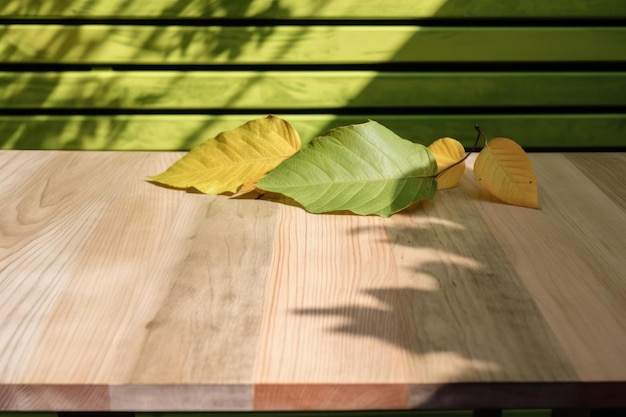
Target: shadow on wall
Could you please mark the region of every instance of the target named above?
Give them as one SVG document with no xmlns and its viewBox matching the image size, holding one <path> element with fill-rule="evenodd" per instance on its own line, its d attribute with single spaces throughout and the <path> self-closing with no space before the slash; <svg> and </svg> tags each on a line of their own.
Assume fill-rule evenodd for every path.
<svg viewBox="0 0 626 417">
<path fill-rule="evenodd" d="M 135 64 L 133 53 L 150 56 L 150 64 L 166 64 L 171 57 L 179 57 L 174 61 L 184 63 L 185 57 L 199 57 L 213 56 L 222 63 L 236 60 L 246 47 L 259 47 L 273 34 L 274 26 L 246 26 L 238 31 L 229 26 L 185 27 L 172 32 L 162 25 L 155 30 L 142 31 L 143 38 L 131 38 L 121 19 L 117 25 L 99 25 L 86 28 L 81 25 L 45 26 L 38 30 L 18 25 L 0 26 L 0 62 L 15 64 L 30 64 L 26 71 L 10 66 L 0 71 L 0 102 L 8 112 L 0 113 L 0 149 L 137 149 L 137 134 L 148 142 L 140 144 L 143 149 L 187 149 L 203 140 L 210 131 L 230 129 L 228 117 L 186 116 L 167 115 L 159 116 L 141 115 L 143 104 L 159 102 L 167 91 L 175 91 L 187 78 L 184 71 L 170 71 L 157 92 L 126 85 L 120 88 L 120 76 L 115 72 L 102 76 L 80 78 L 77 71 L 58 71 L 54 64 L 80 64 L 79 70 L 83 74 L 91 69 L 85 65 L 106 69 L 117 62 Z M 202 3 L 199 16 L 199 4 L 186 1 L 175 1 L 157 17 L 169 18 L 186 15 L 189 8 L 194 9 L 194 16 L 235 20 L 242 16 L 257 19 L 289 17 L 290 10 L 275 0 L 262 10 L 252 2 L 234 2 L 227 0 L 214 0 Z M 75 12 L 71 4 L 48 3 L 32 0 L 10 0 L 0 5 L 0 16 L 45 16 L 72 17 Z M 142 7 L 131 1 L 115 2 L 117 8 L 104 7 L 106 15 L 98 15 L 96 10 L 104 4 L 98 1 L 86 1 L 81 11 L 91 18 L 104 18 L 119 16 L 141 16 Z M 230 89 L 232 102 L 256 80 L 248 79 L 238 92 Z M 154 132 L 157 138 L 152 144 L 146 130 Z M 178 142 L 163 145 L 164 137 L 173 138 Z M 33 37 L 32 42 L 24 42 L 23 37 Z M 17 36 L 21 42 L 12 42 Z"/>
<path fill-rule="evenodd" d="M 476 45 L 473 30 L 449 42 L 457 34 L 418 30 L 397 35 L 397 44 L 372 45 L 344 35 L 341 46 L 334 45 L 326 32 L 314 32 L 307 25 L 289 27 L 287 32 L 278 32 L 274 25 L 253 25 L 275 19 L 305 19 L 310 15 L 330 16 L 329 11 L 344 7 L 338 17 L 343 19 L 384 17 L 392 9 L 372 0 L 320 1 L 315 4 L 283 0 L 253 0 L 237 2 L 227 0 L 147 2 L 86 0 L 43 2 L 32 0 L 8 0 L 0 4 L 0 16 L 79 16 L 104 19 L 123 16 L 150 19 L 167 19 L 165 25 L 131 31 L 124 24 L 88 26 L 83 25 L 49 26 L 26 30 L 20 25 L 0 25 L 0 60 L 6 63 L 67 64 L 85 63 L 105 67 L 121 63 L 161 64 L 180 63 L 185 71 L 171 70 L 152 90 L 148 84 L 135 86 L 116 70 L 111 75 L 67 82 L 72 72 L 49 71 L 44 74 L 21 73 L 13 66 L 0 66 L 0 84 L 0 104 L 6 111 L 0 118 L 0 148 L 145 149 L 187 149 L 224 130 L 235 128 L 252 117 L 277 112 L 277 107 L 295 105 L 301 112 L 330 113 L 321 115 L 292 115 L 299 130 L 310 138 L 332 127 L 378 118 L 372 107 L 382 108 L 400 136 L 425 143 L 444 136 L 456 137 L 469 146 L 475 123 L 480 122 L 494 136 L 504 135 L 534 146 L 545 145 L 547 136 L 556 143 L 569 131 L 576 132 L 606 128 L 606 120 L 599 116 L 592 118 L 532 118 L 533 130 L 541 135 L 531 135 L 523 115 L 507 117 L 485 115 L 490 120 L 475 120 L 473 116 L 445 115 L 445 109 L 492 102 L 491 98 L 503 96 L 501 82 L 474 83 L 462 80 L 452 84 L 442 77 L 412 83 L 409 87 L 401 80 L 385 81 L 373 71 L 370 79 L 355 82 L 333 101 L 325 98 L 343 87 L 339 76 L 329 88 L 328 80 L 301 86 L 298 93 L 287 92 L 278 75 L 275 85 L 263 80 L 262 71 L 225 84 L 224 89 L 208 89 L 217 93 L 202 98 L 187 74 L 197 62 L 212 65 L 211 69 L 228 69 L 224 73 L 233 74 L 235 66 L 244 63 L 252 69 L 259 57 L 279 70 L 281 64 L 301 62 L 320 40 L 325 47 L 313 62 L 322 62 L 325 55 L 336 58 L 352 51 L 350 46 L 361 47 L 360 59 L 378 61 L 389 58 L 409 70 L 423 71 L 423 65 L 409 63 L 413 54 L 419 53 L 435 61 L 444 54 L 448 59 L 471 60 L 475 50 L 484 51 L 494 61 L 510 59 L 520 51 L 510 46 L 511 33 L 501 40 L 498 36 L 479 37 L 483 42 Z M 534 0 L 508 5 L 499 1 L 426 0 L 418 2 L 406 2 L 407 16 L 437 19 L 556 17 L 565 12 L 562 3 Z M 584 3 L 567 6 L 567 17 L 611 17 L 610 1 L 601 5 Z M 230 20 L 230 25 L 169 26 L 173 19 L 193 17 Z M 612 93 L 611 103 L 624 103 L 618 96 L 622 79 L 604 85 L 594 100 L 601 106 Z M 525 93 L 521 105 L 512 92 L 510 101 L 495 100 L 500 107 L 533 105 L 534 92 L 542 89 L 534 84 L 531 93 Z M 388 109 L 396 103 L 416 103 L 413 98 L 421 95 L 432 97 L 406 109 Z M 311 89 L 321 99 L 309 102 L 302 100 Z M 462 97 L 450 94 L 439 102 L 440 93 L 462 90 Z M 538 42 L 525 42 L 529 45 L 540 45 L 545 56 L 551 50 Z M 196 95 L 190 109 L 187 100 L 179 97 Z M 518 92 L 528 90 L 513 79 Z M 147 110 L 171 114 L 145 115 Z M 571 96 L 585 97 L 584 88 Z M 35 96 L 28 108 L 20 104 Z M 620 127 L 612 119 L 610 132 Z M 593 146 L 593 134 L 589 133 L 586 140 Z M 162 108 L 154 109 L 154 103 L 165 103 Z M 533 48 L 521 48 L 532 56 Z M 568 106 L 566 98 L 556 106 Z M 332 113 L 346 113 L 337 119 Z M 343 110 L 348 105 L 353 107 L 348 113 Z M 212 75 L 220 71 L 203 71 Z M 372 42 L 381 37 L 370 36 Z"/>
<path fill-rule="evenodd" d="M 0 147 L 19 148 L 131 149 L 138 146 L 137 133 L 147 142 L 140 145 L 145 149 L 186 149 L 221 131 L 238 126 L 245 117 L 207 116 L 201 114 L 175 117 L 124 115 L 126 103 L 132 101 L 130 112 L 142 112 L 142 103 L 158 102 L 163 94 L 145 89 L 121 90 L 113 77 L 90 80 L 91 85 L 75 84 L 75 94 L 79 96 L 87 91 L 97 103 L 59 105 L 61 115 L 45 116 L 51 112 L 42 109 L 67 81 L 60 72 L 49 72 L 43 80 L 32 81 L 32 75 L 13 72 L 0 81 L 12 85 L 10 94 L 5 89 L 5 105 L 13 109 L 35 89 L 41 106 L 30 108 L 29 116 L 5 116 L 0 125 Z M 100 26 L 88 30 L 82 26 L 54 27 L 39 31 L 21 31 L 19 26 L 5 26 L 0 29 L 0 59 L 5 62 L 68 63 L 82 63 L 92 61 L 95 66 L 108 66 L 118 61 L 134 63 L 135 53 L 155 64 L 166 63 L 173 57 L 178 63 L 188 60 L 191 65 L 197 57 L 214 57 L 217 64 L 235 63 L 242 53 L 262 47 L 273 36 L 274 26 L 191 26 L 169 32 L 166 25 L 155 30 L 142 31 L 141 36 L 127 32 L 122 25 Z M 73 3 L 51 3 L 32 0 L 9 0 L 0 5 L 0 14 L 4 16 L 65 16 L 72 18 L 78 15 L 94 18 L 155 16 L 167 19 L 190 16 L 238 21 L 242 15 L 254 20 L 290 18 L 294 13 L 293 4 L 279 0 L 234 2 L 226 0 L 216 0 L 205 2 L 172 1 L 166 9 L 135 2 L 119 0 L 108 3 L 96 0 Z M 463 18 L 469 15 L 502 15 L 504 7 L 493 1 L 467 3 L 459 0 L 430 0 L 411 6 L 416 14 L 434 18 Z M 402 102 L 404 95 L 420 94 L 409 89 L 379 91 L 375 79 L 357 92 L 351 92 L 351 103 L 371 102 L 372 97 L 382 97 L 388 102 Z M 358 117 L 327 122 L 328 118 L 300 123 L 301 128 L 318 134 L 336 125 L 364 121 L 373 115 L 364 114 L 362 120 Z M 220 102 L 221 109 L 227 109 L 258 82 L 253 76 L 236 88 L 228 91 L 229 98 Z M 159 91 L 176 91 L 187 77 L 181 72 L 167 78 L 167 84 L 160 85 Z M 309 15 L 326 15 L 329 9 L 339 7 L 330 0 L 323 0 L 306 10 Z M 281 48 L 271 49 L 277 61 L 297 51 L 299 46 L 296 41 Z M 403 137 L 412 137 L 414 120 L 397 124 Z M 395 60 L 401 60 L 414 49 L 400 46 L 397 51 L 389 51 Z M 433 127 L 420 127 L 429 140 L 446 134 Z M 349 18 L 359 14 L 360 4 L 355 3 L 354 8 L 341 11 Z M 304 27 L 291 35 L 294 41 L 306 37 L 308 29 Z M 11 38 L 33 36 L 32 42 L 11 43 Z M 406 41 L 407 45 L 420 44 L 419 32 Z M 258 109 L 258 113 L 275 113 L 272 107 Z M 211 113 L 211 97 L 206 97 L 206 112 Z M 370 4 L 369 9 L 386 11 L 379 5 L 375 7 Z M 71 100 L 72 92 L 63 91 L 63 95 Z M 122 115 L 112 116 L 120 107 Z M 168 138 L 167 145 L 163 146 L 163 138 Z M 153 136 L 161 139 L 150 142 Z M 474 122 L 468 124 L 470 132 Z M 154 130 L 155 135 L 145 134 Z"/>
</svg>

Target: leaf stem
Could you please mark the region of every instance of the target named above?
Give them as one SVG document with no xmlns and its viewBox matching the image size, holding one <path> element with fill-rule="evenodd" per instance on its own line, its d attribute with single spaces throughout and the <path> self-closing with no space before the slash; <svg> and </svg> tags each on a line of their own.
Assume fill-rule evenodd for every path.
<svg viewBox="0 0 626 417">
<path fill-rule="evenodd" d="M 434 178 L 440 177 L 443 173 L 462 163 L 468 158 L 470 154 L 476 151 L 481 137 L 482 135 L 485 139 L 485 144 L 487 140 L 487 137 L 483 130 L 482 130 L 478 124 L 476 124 L 475 129 L 477 132 L 477 136 L 474 143 L 472 147 L 466 154 L 462 159 L 447 167 L 435 174 Z"/>
</svg>

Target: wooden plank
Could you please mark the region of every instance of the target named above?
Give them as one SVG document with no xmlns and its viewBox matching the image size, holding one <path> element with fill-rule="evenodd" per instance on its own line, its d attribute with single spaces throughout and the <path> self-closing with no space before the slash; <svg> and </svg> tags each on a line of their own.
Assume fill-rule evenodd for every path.
<svg viewBox="0 0 626 417">
<path fill-rule="evenodd" d="M 577 27 L 556 28 L 551 27 L 470 27 L 368 26 L 278 26 L 272 27 L 166 26 L 82 25 L 74 26 L 52 25 L 2 25 L 0 29 L 0 60 L 11 63 L 146 64 L 273 64 L 452 62 L 515 62 L 536 61 L 549 62 L 626 61 L 626 27 L 593 28 Z"/>
<path fill-rule="evenodd" d="M 54 409 L 103 411 L 124 410 L 176 411 L 261 408 L 266 409 L 391 408 L 456 408 L 470 400 L 488 408 L 529 397 L 526 404 L 551 403 L 563 407 L 625 407 L 626 365 L 623 360 L 626 343 L 626 263 L 621 246 L 626 230 L 626 212 L 596 185 L 606 174 L 593 180 L 564 154 L 530 154 L 540 185 L 541 211 L 504 205 L 480 191 L 468 170 L 460 186 L 391 218 L 345 215 L 311 215 L 298 208 L 270 201 L 212 196 L 177 191 L 147 183 L 144 177 L 176 161 L 183 152 L 0 151 L 0 405 L 11 410 Z M 621 164 L 621 159 L 609 159 L 606 165 Z M 345 389 L 347 402 L 338 400 Z"/>
<path fill-rule="evenodd" d="M 88 412 L 94 410 L 108 410 L 110 402 L 107 386 L 99 385 L 71 385 L 65 384 L 43 385 L 21 384 L 0 384 L 0 409 L 4 415 L 7 410 L 21 410 L 34 411 L 35 413 L 23 417 L 58 417 L 58 413 L 49 413 L 50 410 L 69 410 L 83 412 Z"/>
<path fill-rule="evenodd" d="M 0 72 L 0 108 L 46 108 L 187 109 L 265 109 L 270 112 L 277 109 L 425 107 L 518 106 L 626 106 L 626 72 L 489 72 L 471 73 L 435 72 L 311 71 L 217 71 L 213 72 L 137 71 L 92 71 L 88 72 Z"/>
<path fill-rule="evenodd" d="M 259 413 L 259 411 L 244 413 L 223 413 L 219 414 L 215 413 L 204 413 L 203 416 L 228 417 L 254 417 L 260 414 L 270 417 L 301 417 L 314 416 L 321 413 L 303 412 L 271 412 Z M 472 417 L 472 410 L 443 410 L 439 411 L 418 411 L 410 411 L 410 417 Z M 186 413 L 172 412 L 143 412 L 134 414 L 137 417 L 184 417 Z M 364 417 L 386 417 L 390 412 L 382 410 L 378 411 L 362 411 L 358 412 L 359 416 Z M 323 411 L 324 417 L 343 417 L 348 414 L 344 411 Z M 547 415 L 540 415 L 531 414 L 527 416 L 513 415 L 504 417 L 550 417 L 549 410 Z M 400 412 L 394 412 L 399 417 L 408 417 Z M 373 395 L 380 397 L 381 394 L 373 393 Z M 42 417 L 57 417 L 55 415 Z M 20 416 L 8 416 L 6 417 L 21 417 Z M 23 416 L 26 417 L 39 417 L 37 416 Z"/>
<path fill-rule="evenodd" d="M 43 153 L 31 153 L 21 158 L 2 158 L 1 168 L 11 170 L 14 164 L 35 165 L 28 180 L 2 177 L 3 189 L 10 191 L 25 184 L 30 186 L 29 198 L 40 198 L 45 207 L 38 211 L 21 212 L 20 203 L 1 198 L 3 243 L 11 243 L 0 253 L 0 275 L 2 279 L 1 317 L 21 317 L 9 324 L 3 319 L 1 382 L 15 387 L 0 390 L 6 394 L 0 404 L 14 409 L 33 406 L 51 409 L 62 407 L 73 410 L 123 408 L 131 394 L 134 404 L 140 404 L 143 398 L 141 384 L 144 379 L 159 380 L 161 396 L 146 403 L 180 405 L 193 398 L 187 390 L 180 399 L 178 384 L 189 385 L 199 380 L 208 385 L 213 381 L 221 386 L 206 396 L 207 386 L 199 387 L 203 406 L 219 409 L 220 403 L 229 409 L 250 409 L 252 405 L 251 370 L 255 347 L 255 322 L 260 319 L 260 299 L 254 294 L 236 313 L 220 304 L 236 294 L 239 299 L 247 293 L 238 286 L 251 287 L 243 282 L 256 276 L 245 268 L 251 266 L 262 273 L 261 259 L 265 249 L 248 246 L 253 251 L 244 262 L 240 259 L 232 277 L 227 279 L 232 261 L 214 251 L 209 254 L 196 252 L 206 246 L 197 240 L 214 239 L 223 232 L 234 245 L 238 238 L 224 221 L 221 233 L 211 219 L 224 218 L 206 198 L 200 206 L 192 194 L 180 193 L 175 202 L 167 198 L 156 204 L 153 193 L 163 191 L 134 180 L 120 187 L 121 179 L 130 176 L 142 177 L 148 172 L 156 172 L 174 160 L 157 154 L 146 154 L 138 160 L 138 154 L 119 154 L 115 162 L 107 154 L 97 153 L 71 160 Z M 120 213 L 147 213 L 137 205 L 150 205 L 155 212 L 151 230 L 138 230 L 118 218 Z M 211 286 L 199 288 L 195 271 L 204 272 L 203 268 L 187 268 L 194 259 L 196 263 L 210 262 L 212 274 L 219 276 Z M 256 205 L 260 210 L 259 237 L 272 235 L 260 229 L 273 227 L 273 210 L 271 206 Z M 128 260 L 153 251 L 159 255 L 142 266 L 131 267 Z M 235 336 L 240 330 L 250 342 L 245 344 L 215 343 L 221 338 Z M 154 336 L 169 334 L 165 339 L 186 350 L 175 355 L 163 341 L 154 345 Z M 199 232 L 192 249 L 181 239 L 180 230 Z M 42 343 L 37 350 L 15 349 L 16 343 L 29 343 L 34 337 Z M 108 189 L 89 186 L 101 174 L 112 180 Z M 187 344 L 188 337 L 203 332 L 211 335 L 212 344 L 206 345 L 204 337 Z M 41 233 L 32 233 L 34 227 L 53 231 L 47 244 L 43 244 Z M 37 387 L 20 387 L 21 377 L 39 380 Z M 129 327 L 122 324 L 129 311 L 133 311 L 134 325 Z M 241 327 L 226 325 L 234 312 Z M 87 232 L 93 239 L 75 238 L 78 231 Z M 45 248 L 49 245 L 66 253 L 62 255 Z M 43 297 L 25 309 L 19 305 Z M 8 279 L 24 273 L 24 279 L 17 281 Z M 115 241 L 110 241 L 101 234 L 110 232 Z M 34 268 L 43 267 L 44 273 L 31 273 Z M 173 245 L 161 254 L 160 245 Z M 254 282 L 256 288 L 263 288 L 263 282 Z M 24 366 L 29 356 L 33 367 Z M 166 368 L 158 368 L 153 365 L 167 363 Z M 132 164 L 123 161 L 129 158 L 137 160 Z M 136 293 L 127 286 L 138 285 Z M 226 402 L 219 393 L 228 393 Z M 128 194 L 139 197 L 127 201 Z M 108 362 L 110 372 L 102 371 Z M 153 296 L 146 297 L 145 291 L 153 292 Z M 62 372 L 54 375 L 56 365 Z M 135 225 L 132 214 L 127 220 Z M 237 217 L 237 209 L 228 212 Z M 201 232 L 207 226 L 211 233 Z M 85 262 L 87 256 L 94 262 Z"/>
<path fill-rule="evenodd" d="M 626 212 L 595 185 L 594 173 L 588 170 L 584 173 L 576 168 L 564 155 L 536 154 L 531 158 L 540 186 L 539 204 L 542 210 L 519 210 L 496 201 L 477 186 L 475 181 L 468 181 L 468 190 L 481 216 L 531 293 L 543 315 L 550 325 L 580 377 L 596 381 L 611 381 L 626 372 L 626 363 L 622 359 L 626 353 L 626 323 L 619 311 L 626 303 L 626 289 L 621 287 L 626 275 L 626 259 L 624 255 L 624 237 L 626 233 Z M 602 163 L 619 171 L 622 160 L 606 158 Z"/>
<path fill-rule="evenodd" d="M 33 152 L 17 157 L 3 154 L 0 165 L 5 172 L 15 172 L 18 166 L 26 164 L 32 176 L 1 175 L 2 246 L 0 252 L 0 315 L 3 328 L 0 338 L 0 384 L 19 386 L 23 381 L 37 380 L 38 395 L 58 395 L 57 385 L 78 386 L 103 386 L 108 394 L 98 403 L 90 403 L 98 409 L 123 409 L 129 400 L 154 406 L 184 407 L 194 389 L 179 395 L 179 386 L 203 385 L 196 392 L 208 409 L 252 409 L 252 371 L 263 301 L 256 293 L 264 288 L 264 282 L 256 278 L 268 268 L 276 206 L 247 200 L 215 201 L 199 194 L 175 193 L 157 199 L 154 193 L 162 194 L 164 190 L 148 184 L 142 179 L 172 163 L 178 155 L 119 153 L 115 159 L 105 153 L 67 155 Z M 258 219 L 257 228 L 231 228 L 241 212 L 237 207 Z M 27 407 L 16 392 L 10 391 L 9 405 Z M 157 398 L 141 389 L 144 384 L 160 386 Z M 233 245 L 246 262 L 228 257 L 228 246 Z M 74 398 L 67 408 L 85 407 L 85 398 Z M 36 200 L 41 203 L 38 209 L 23 210 L 22 204 Z M 25 186 L 30 190 L 17 201 L 10 197 Z M 224 253 L 213 251 L 211 242 L 223 242 Z M 106 186 L 94 186 L 93 180 L 106 177 Z M 212 397 L 206 394 L 211 385 L 220 385 Z M 148 229 L 136 216 L 150 219 Z M 218 394 L 228 394 L 228 401 Z"/>
<path fill-rule="evenodd" d="M 294 125 L 305 143 L 332 127 L 364 122 L 370 119 L 376 120 L 398 133 L 402 137 L 421 143 L 428 144 L 438 138 L 448 136 L 457 138 L 467 147 L 471 146 L 475 138 L 474 124 L 479 123 L 491 137 L 503 136 L 513 138 L 524 147 L 545 148 L 581 148 L 624 147 L 623 134 L 626 128 L 626 116 L 622 114 L 596 115 L 457 115 L 402 115 L 398 116 L 369 114 L 349 116 L 326 115 L 279 115 Z M 109 150 L 186 150 L 226 130 L 233 129 L 252 119 L 266 116 L 262 114 L 246 114 L 242 115 L 132 115 L 110 116 L 0 116 L 0 149 L 80 149 Z"/>
<path fill-rule="evenodd" d="M 261 411 L 324 410 L 338 410 L 347 411 L 376 409 L 381 410 L 395 410 L 407 408 L 407 388 L 405 384 L 378 384 L 374 383 L 360 384 L 345 384 L 319 383 L 271 384 L 263 383 L 255 385 L 255 400 L 254 411 Z"/>
<path fill-rule="evenodd" d="M 271 270 L 265 296 L 266 305 L 259 346 L 255 380 L 264 387 L 263 394 L 287 409 L 309 408 L 308 401 L 334 394 L 325 384 L 335 385 L 338 381 L 348 386 L 365 381 L 372 386 L 388 384 L 383 401 L 394 400 L 385 408 L 406 408 L 406 393 L 392 384 L 405 383 L 416 384 L 503 381 L 529 382 L 574 380 L 577 376 L 571 364 L 564 360 L 561 348 L 510 264 L 500 261 L 504 256 L 494 244 L 491 232 L 470 200 L 460 188 L 437 196 L 437 200 L 423 204 L 416 210 L 387 219 L 342 215 L 310 216 L 297 207 L 281 206 L 275 234 Z M 334 401 L 334 408 L 376 408 L 366 387 L 355 387 L 361 395 L 349 395 L 361 401 L 357 404 Z M 459 212 L 473 221 L 466 223 L 458 218 Z M 507 300 L 496 307 L 493 300 Z M 299 394 L 292 392 L 304 384 Z"/>
<path fill-rule="evenodd" d="M 584 18 L 607 17 L 626 17 L 626 11 L 621 0 L 598 0 L 582 2 L 527 0 L 523 2 L 491 0 L 476 2 L 467 2 L 455 0 L 395 0 L 392 8 L 377 0 L 330 0 L 310 2 L 303 2 L 299 0 L 245 0 L 234 2 L 218 0 L 192 0 L 184 2 L 176 0 L 162 0 L 146 2 L 130 2 L 126 0 L 112 0 L 95 2 L 88 0 L 51 0 L 44 2 L 37 0 L 5 0 L 0 6 L 0 15 L 15 18 L 24 17 L 65 18 L 214 18 L 315 19 L 402 19 L 435 17 L 440 18 L 511 17 L 515 18 L 568 17 Z"/>
<path fill-rule="evenodd" d="M 133 384 L 109 386 L 109 391 L 111 399 L 109 411 L 121 412 L 131 410 L 135 412 L 148 411 L 177 410 L 188 412 L 226 411 L 231 412 L 235 411 L 240 412 L 251 410 L 253 405 L 254 389 L 252 385 L 229 384 L 161 384 L 157 385 L 151 384 Z"/>
<path fill-rule="evenodd" d="M 583 154 L 572 153 L 567 155 L 567 158 L 575 164 L 577 168 L 583 172 L 601 190 L 619 206 L 626 211 L 626 187 L 616 187 L 616 185 L 621 183 L 622 179 L 626 177 L 626 154 L 620 153 L 605 153 Z"/>
</svg>

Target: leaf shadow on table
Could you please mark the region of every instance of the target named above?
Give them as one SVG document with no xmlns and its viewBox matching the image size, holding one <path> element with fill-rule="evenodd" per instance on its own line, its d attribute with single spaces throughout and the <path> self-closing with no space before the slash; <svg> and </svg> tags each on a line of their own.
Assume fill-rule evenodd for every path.
<svg viewBox="0 0 626 417">
<path fill-rule="evenodd" d="M 295 314 L 307 316 L 336 317 L 340 322 L 323 330 L 364 341 L 375 339 L 406 352 L 406 369 L 402 370 L 409 383 L 421 384 L 425 381 L 437 381 L 436 388 L 412 394 L 413 405 L 438 407 L 446 403 L 451 392 L 458 394 L 459 383 L 488 381 L 528 381 L 535 378 L 546 379 L 554 375 L 569 375 L 571 370 L 535 303 L 484 223 L 463 189 L 454 189 L 441 196 L 386 219 L 378 225 L 352 228 L 351 233 L 356 236 L 363 235 L 385 236 L 385 243 L 390 243 L 397 276 L 389 285 L 359 288 L 349 303 L 323 308 L 296 309 Z M 479 406 L 484 398 L 478 398 L 474 391 L 476 384 L 469 384 L 464 395 L 468 406 Z M 371 228 L 384 228 L 375 233 Z"/>
</svg>

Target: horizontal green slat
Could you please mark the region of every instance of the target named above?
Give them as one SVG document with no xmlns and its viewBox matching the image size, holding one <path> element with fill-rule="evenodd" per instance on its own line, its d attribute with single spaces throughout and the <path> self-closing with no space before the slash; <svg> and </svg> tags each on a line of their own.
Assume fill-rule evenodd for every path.
<svg viewBox="0 0 626 417">
<path fill-rule="evenodd" d="M 254 118 L 266 115 L 244 115 L 199 116 L 185 115 L 129 115 L 109 117 L 103 116 L 0 116 L 0 149 L 90 149 L 113 150 L 187 150 L 222 131 L 232 129 Z M 495 116 L 489 115 L 391 116 L 364 115 L 360 116 L 308 115 L 285 115 L 281 116 L 294 125 L 305 142 L 331 127 L 364 122 L 368 119 L 376 120 L 408 139 L 427 144 L 440 137 L 450 136 L 458 139 L 469 147 L 475 138 L 474 125 L 478 122 L 490 137 L 504 136 L 513 138 L 525 147 L 609 147 L 624 146 L 624 133 L 626 129 L 626 114 L 610 115 L 527 115 Z"/>
<path fill-rule="evenodd" d="M 383 73 L 367 71 L 317 71 L 251 72 L 247 71 L 213 72 L 135 71 L 126 72 L 104 71 L 85 72 L 60 72 L 38 73 L 0 72 L 0 108 L 112 108 L 191 109 L 205 108 L 236 109 L 282 109 L 383 107 L 510 106 L 593 106 L 626 105 L 626 72 L 596 73 L 590 72 L 516 73 Z"/>
<path fill-rule="evenodd" d="M 0 16 L 29 17 L 132 18 L 154 17 L 169 18 L 179 17 L 192 18 L 251 18 L 294 19 L 309 18 L 332 19 L 395 18 L 400 19 L 430 17 L 454 18 L 479 17 L 605 17 L 626 16 L 626 9 L 622 0 L 589 0 L 585 1 L 541 0 L 486 0 L 478 1 L 456 0 L 394 0 L 391 8 L 388 2 L 377 0 L 336 0 L 314 1 L 292 0 L 162 0 L 140 1 L 116 0 L 97 1 L 89 0 L 4 0 L 0 5 Z"/>
<path fill-rule="evenodd" d="M 626 61 L 626 27 L 597 28 L 509 27 L 479 27 L 343 26 L 212 27 L 83 25 L 75 26 L 50 25 L 0 25 L 0 61 L 16 63 L 37 63 L 216 64 L 282 64 L 416 62 L 508 62 L 541 61 L 548 62 L 571 61 Z"/>
</svg>

